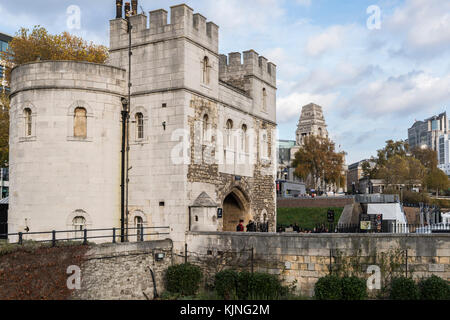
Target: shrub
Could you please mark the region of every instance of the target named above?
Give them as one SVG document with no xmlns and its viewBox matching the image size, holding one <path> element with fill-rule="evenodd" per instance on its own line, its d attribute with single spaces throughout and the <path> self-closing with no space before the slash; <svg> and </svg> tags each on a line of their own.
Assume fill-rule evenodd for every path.
<svg viewBox="0 0 450 320">
<path fill-rule="evenodd" d="M 166 287 L 169 292 L 173 293 L 177 293 L 185 296 L 188 295 L 193 295 L 197 292 L 202 278 L 202 274 L 201 269 L 197 266 L 187 263 L 188 264 L 183 264 L 171 266 L 167 269 L 166 274 Z"/>
<path fill-rule="evenodd" d="M 250 287 L 248 299 L 266 300 L 274 300 L 279 299 L 283 296 L 286 295 L 288 290 L 282 286 L 280 281 L 277 276 L 269 274 L 256 272 L 250 276 Z"/>
<path fill-rule="evenodd" d="M 341 279 L 337 276 L 333 275 L 329 275 L 319 279 L 316 283 L 314 288 L 315 294 L 315 298 L 318 300 L 342 300 L 342 283 Z"/>
<path fill-rule="evenodd" d="M 367 294 L 366 283 L 367 282 L 362 279 L 361 279 L 354 276 L 350 277 L 344 277 L 341 279 L 342 291 L 342 299 L 345 300 L 363 300 L 367 298 Z"/>
<path fill-rule="evenodd" d="M 390 300 L 419 300 L 419 291 L 418 287 L 415 282 L 411 278 L 401 277 L 397 277 L 392 279 L 390 287 Z"/>
<path fill-rule="evenodd" d="M 269 274 L 256 272 L 252 274 L 252 273 L 245 271 L 237 273 L 236 271 L 226 270 L 216 274 L 215 281 L 215 287 L 217 294 L 225 299 L 236 298 L 240 300 L 246 300 L 255 299 L 262 300 L 267 299 L 271 300 L 278 299 L 288 294 L 289 289 L 283 286 L 277 276 Z"/>
<path fill-rule="evenodd" d="M 450 285 L 444 280 L 439 277 L 433 275 L 426 279 L 422 279 L 419 283 L 420 295 L 421 300 L 450 300 Z"/>
<path fill-rule="evenodd" d="M 221 298 L 226 300 L 233 299 L 237 298 L 237 288 L 238 278 L 239 274 L 233 270 L 223 270 L 225 271 L 218 272 L 215 276 L 215 289 L 217 293 Z"/>
</svg>

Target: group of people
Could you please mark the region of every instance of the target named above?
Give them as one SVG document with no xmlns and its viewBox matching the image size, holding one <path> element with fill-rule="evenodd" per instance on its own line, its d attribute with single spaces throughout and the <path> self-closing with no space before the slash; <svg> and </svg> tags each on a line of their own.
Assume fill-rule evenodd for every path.
<svg viewBox="0 0 450 320">
<path fill-rule="evenodd" d="M 239 232 L 245 232 L 243 231 L 250 232 L 268 232 L 268 227 L 267 223 L 257 223 L 252 220 L 249 220 L 248 224 L 245 227 L 246 230 L 244 230 L 244 224 L 243 226 L 244 220 L 240 219 L 239 223 L 236 228 L 236 231 Z"/>
</svg>

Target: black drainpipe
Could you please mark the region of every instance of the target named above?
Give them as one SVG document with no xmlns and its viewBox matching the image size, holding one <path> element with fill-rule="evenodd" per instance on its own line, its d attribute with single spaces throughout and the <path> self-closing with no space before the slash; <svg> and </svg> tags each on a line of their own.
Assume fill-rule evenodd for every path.
<svg viewBox="0 0 450 320">
<path fill-rule="evenodd" d="M 121 190 L 121 242 L 125 242 L 125 183 L 125 167 L 126 149 L 125 151 L 126 145 L 126 131 L 128 115 L 128 101 L 126 98 L 122 98 L 122 109 L 121 113 L 122 117 L 122 131 L 121 154 L 121 186 L 120 184 Z"/>
</svg>

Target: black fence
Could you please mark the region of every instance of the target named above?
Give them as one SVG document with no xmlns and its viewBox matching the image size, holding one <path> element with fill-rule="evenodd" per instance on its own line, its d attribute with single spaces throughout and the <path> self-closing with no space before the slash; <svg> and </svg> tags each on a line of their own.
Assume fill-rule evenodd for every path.
<svg viewBox="0 0 450 320">
<path fill-rule="evenodd" d="M 412 224 L 403 224 L 385 221 L 381 225 L 375 226 L 369 226 L 362 224 L 318 224 L 313 228 L 303 228 L 300 226 L 278 226 L 278 232 L 315 233 L 415 233 L 420 234 L 443 233 L 450 233 L 450 224 L 439 223 L 430 225 Z"/>
<path fill-rule="evenodd" d="M 120 234 L 121 228 L 89 229 L 71 230 L 40 232 L 20 232 L 16 233 L 0 234 L 0 239 L 8 239 L 9 243 L 13 243 L 22 245 L 25 241 L 30 240 L 34 242 L 50 243 L 54 246 L 61 241 L 82 241 L 83 244 L 87 244 L 89 240 L 98 239 L 109 239 L 113 243 L 125 241 L 126 242 L 135 242 L 144 241 L 146 236 L 151 236 L 170 235 L 170 227 L 166 226 L 160 227 L 142 227 L 125 228 L 125 232 L 123 236 Z"/>
</svg>

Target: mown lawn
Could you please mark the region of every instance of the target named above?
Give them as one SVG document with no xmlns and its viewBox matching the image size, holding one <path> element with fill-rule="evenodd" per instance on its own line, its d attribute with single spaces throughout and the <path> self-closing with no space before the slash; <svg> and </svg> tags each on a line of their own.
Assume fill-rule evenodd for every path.
<svg viewBox="0 0 450 320">
<path fill-rule="evenodd" d="M 277 226 L 285 226 L 294 225 L 296 222 L 300 228 L 305 229 L 313 229 L 316 225 L 321 224 L 328 225 L 327 216 L 327 211 L 330 209 L 335 211 L 335 218 L 334 223 L 337 223 L 342 213 L 343 209 L 342 207 L 332 207 L 328 208 L 278 208 L 277 213 Z"/>
</svg>

